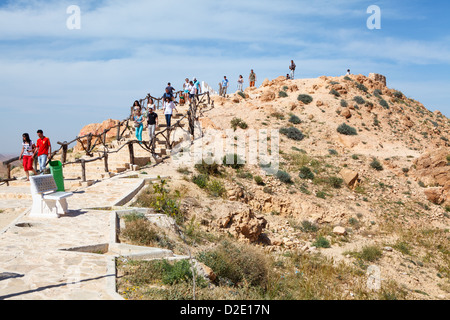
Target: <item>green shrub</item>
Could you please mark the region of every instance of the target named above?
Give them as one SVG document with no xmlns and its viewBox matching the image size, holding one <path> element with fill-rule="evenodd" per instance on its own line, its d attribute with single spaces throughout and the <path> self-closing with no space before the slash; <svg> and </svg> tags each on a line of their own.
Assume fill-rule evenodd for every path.
<svg viewBox="0 0 450 320">
<path fill-rule="evenodd" d="M 450 155 L 448 155 L 447 154 L 446 159 L 448 163 L 446 164 L 450 165 Z"/>
<path fill-rule="evenodd" d="M 314 179 L 314 175 L 310 168 L 303 166 L 305 167 L 300 168 L 299 178 L 300 177 L 302 179 L 312 180 Z"/>
<path fill-rule="evenodd" d="M 365 86 L 361 83 L 357 83 L 356 86 L 358 89 L 366 93 L 368 92 L 368 90 L 366 86 Z"/>
<path fill-rule="evenodd" d="M 374 96 L 380 99 L 381 99 L 382 91 L 378 89 L 375 89 L 373 93 Z"/>
<path fill-rule="evenodd" d="M 339 134 L 350 135 L 357 135 L 357 130 L 354 128 L 344 123 L 337 128 L 337 132 L 341 133 Z"/>
<path fill-rule="evenodd" d="M 388 102 L 386 100 L 382 99 L 379 101 L 379 102 L 382 107 L 386 109 L 389 109 L 390 108 Z"/>
<path fill-rule="evenodd" d="M 183 282 L 189 282 L 193 278 L 190 264 L 188 260 L 183 260 L 177 261 L 172 264 L 166 261 L 168 260 L 163 260 L 162 265 L 163 273 L 162 282 L 167 285 L 172 285 Z"/>
<path fill-rule="evenodd" d="M 317 191 L 316 193 L 316 197 L 323 199 L 326 199 L 326 193 L 322 191 Z"/>
<path fill-rule="evenodd" d="M 346 76 L 345 75 L 344 80 L 351 81 L 353 80 L 349 77 L 347 76 Z"/>
<path fill-rule="evenodd" d="M 238 154 L 228 154 L 223 157 L 223 165 L 230 167 L 234 169 L 239 169 L 245 166 L 244 162 L 239 156 Z"/>
<path fill-rule="evenodd" d="M 305 104 L 310 104 L 313 100 L 313 99 L 310 95 L 304 94 L 300 94 L 297 98 L 297 100 L 303 102 Z"/>
<path fill-rule="evenodd" d="M 304 139 L 304 136 L 302 132 L 298 129 L 294 127 L 289 127 L 287 128 L 282 128 L 280 129 L 280 133 L 287 136 L 288 138 L 293 140 L 300 141 Z"/>
<path fill-rule="evenodd" d="M 344 108 L 348 107 L 348 102 L 347 104 L 346 100 L 342 99 L 340 102 L 341 107 L 345 107 Z"/>
<path fill-rule="evenodd" d="M 292 183 L 291 176 L 287 172 L 280 170 L 279 170 L 276 175 L 277 178 L 281 181 L 288 184 Z"/>
<path fill-rule="evenodd" d="M 328 184 L 334 188 L 337 189 L 341 188 L 344 181 L 340 178 L 338 177 L 332 176 L 327 178 Z"/>
<path fill-rule="evenodd" d="M 241 91 L 238 91 L 237 94 L 239 94 L 242 98 L 246 99 L 245 93 Z"/>
<path fill-rule="evenodd" d="M 360 252 L 344 252 L 344 254 L 349 254 L 354 257 L 362 260 L 370 262 L 374 262 L 378 260 L 382 255 L 382 251 L 376 246 L 373 245 L 369 246 L 364 246 Z"/>
<path fill-rule="evenodd" d="M 307 220 L 303 220 L 300 227 L 301 231 L 310 233 L 311 232 L 317 232 L 319 228 L 318 227 L 316 224 L 311 222 Z"/>
<path fill-rule="evenodd" d="M 299 117 L 295 115 L 291 115 L 289 121 L 291 123 L 296 124 L 300 124 L 302 122 L 300 118 Z"/>
<path fill-rule="evenodd" d="M 378 160 L 374 158 L 372 162 L 371 161 L 370 166 L 374 169 L 378 171 L 382 171 L 383 170 L 383 166 L 382 165 Z"/>
<path fill-rule="evenodd" d="M 282 98 L 288 97 L 288 94 L 284 91 L 279 91 L 279 92 L 278 96 Z"/>
<path fill-rule="evenodd" d="M 195 165 L 195 167 L 199 173 L 205 174 L 208 175 L 220 175 L 219 164 L 211 158 L 207 158 L 209 159 L 202 159 L 202 162 Z"/>
<path fill-rule="evenodd" d="M 255 181 L 257 185 L 264 186 L 265 184 L 261 176 L 254 176 L 254 181 Z"/>
<path fill-rule="evenodd" d="M 202 189 L 206 188 L 209 180 L 208 175 L 202 174 L 197 175 L 193 176 L 192 180 L 196 185 Z"/>
<path fill-rule="evenodd" d="M 168 189 L 166 189 L 167 180 L 161 178 L 160 183 L 153 184 L 154 193 L 154 197 L 152 201 L 151 205 L 157 213 L 163 213 L 175 219 L 177 223 L 183 222 L 184 218 L 180 209 L 180 200 L 179 202 L 180 195 L 179 191 L 175 191 L 175 195 L 171 195 Z M 157 179 L 160 179 L 159 175 Z"/>
<path fill-rule="evenodd" d="M 355 96 L 353 100 L 357 103 L 361 105 L 365 103 L 365 100 L 360 96 Z"/>
<path fill-rule="evenodd" d="M 394 91 L 393 94 L 393 96 L 399 99 L 403 98 L 403 93 L 399 91 Z"/>
<path fill-rule="evenodd" d="M 247 123 L 245 123 L 242 119 L 238 118 L 233 118 L 231 121 L 231 127 L 236 131 L 238 127 L 242 129 L 247 129 L 248 127 Z"/>
<path fill-rule="evenodd" d="M 325 237 L 321 236 L 320 235 L 312 245 L 318 248 L 331 248 L 330 243 Z"/>
<path fill-rule="evenodd" d="M 340 93 L 334 89 L 330 90 L 329 94 L 331 94 L 337 97 L 340 97 Z"/>
<path fill-rule="evenodd" d="M 220 180 L 212 179 L 207 185 L 207 189 L 210 194 L 211 195 L 215 197 L 222 197 L 225 195 L 226 191 L 226 190 L 223 184 Z"/>
<path fill-rule="evenodd" d="M 330 149 L 328 150 L 330 155 L 338 155 L 338 152 L 334 149 Z"/>
</svg>

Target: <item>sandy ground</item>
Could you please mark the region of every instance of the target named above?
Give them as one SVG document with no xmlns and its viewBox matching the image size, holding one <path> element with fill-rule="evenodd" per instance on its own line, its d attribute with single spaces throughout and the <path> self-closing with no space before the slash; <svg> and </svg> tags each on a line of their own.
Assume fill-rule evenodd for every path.
<svg viewBox="0 0 450 320">
<path fill-rule="evenodd" d="M 0 210 L 0 230 L 2 230 L 5 228 L 15 220 L 21 215 L 23 214 L 26 209 L 22 208 L 18 208 L 16 209 L 4 209 Z"/>
</svg>

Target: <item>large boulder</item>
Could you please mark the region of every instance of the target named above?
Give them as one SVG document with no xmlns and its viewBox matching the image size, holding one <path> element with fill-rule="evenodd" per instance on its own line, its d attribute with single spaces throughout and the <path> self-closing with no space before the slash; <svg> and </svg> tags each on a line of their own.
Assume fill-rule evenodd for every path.
<svg viewBox="0 0 450 320">
<path fill-rule="evenodd" d="M 359 178 L 359 174 L 356 172 L 346 168 L 343 168 L 340 172 L 339 174 L 343 179 L 346 184 L 351 188 L 355 188 L 357 185 Z"/>
<path fill-rule="evenodd" d="M 105 130 L 112 129 L 107 132 L 106 137 L 106 142 L 109 142 L 115 139 L 117 135 L 117 128 L 111 129 L 119 124 L 119 120 L 108 119 L 100 123 L 96 123 L 87 125 L 80 130 L 78 137 L 81 137 L 92 133 L 92 135 L 98 135 L 102 134 Z M 81 145 L 79 141 L 76 145 L 73 151 L 85 151 Z M 81 140 L 86 147 L 87 138 L 81 139 Z M 96 139 L 93 139 L 92 143 L 94 144 Z"/>
<path fill-rule="evenodd" d="M 445 202 L 446 198 L 446 197 L 444 194 L 444 188 L 442 187 L 434 187 L 430 188 L 426 188 L 424 192 L 428 200 L 433 203 L 439 205 Z"/>
<path fill-rule="evenodd" d="M 262 217 L 257 217 L 254 213 L 250 207 L 239 212 L 231 212 L 218 219 L 217 224 L 218 229 L 225 229 L 238 238 L 243 238 L 247 239 L 251 242 L 256 242 L 259 238 L 266 226 L 268 222 Z"/>
</svg>

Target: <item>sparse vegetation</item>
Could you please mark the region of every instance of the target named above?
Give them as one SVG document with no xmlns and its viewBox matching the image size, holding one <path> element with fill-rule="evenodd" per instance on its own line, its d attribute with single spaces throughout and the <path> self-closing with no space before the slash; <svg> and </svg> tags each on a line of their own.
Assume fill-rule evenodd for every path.
<svg viewBox="0 0 450 320">
<path fill-rule="evenodd" d="M 337 132 L 344 135 L 357 135 L 357 130 L 354 128 L 344 123 L 337 128 Z"/>
<path fill-rule="evenodd" d="M 295 115 L 291 115 L 289 121 L 289 122 L 294 124 L 298 124 L 302 123 L 301 119 L 297 116 Z"/>
<path fill-rule="evenodd" d="M 231 121 L 231 127 L 236 131 L 238 127 L 242 129 L 247 129 L 248 127 L 247 123 L 241 119 L 239 118 L 233 118 Z"/>
<path fill-rule="evenodd" d="M 300 141 L 304 139 L 304 136 L 302 132 L 298 129 L 294 127 L 289 127 L 287 128 L 282 128 L 280 129 L 280 133 L 287 136 L 288 138 L 293 140 Z"/>
<path fill-rule="evenodd" d="M 341 96 L 339 92 L 337 90 L 333 89 L 331 89 L 329 93 L 332 95 L 336 96 L 334 97 L 339 97 Z"/>
<path fill-rule="evenodd" d="M 310 168 L 305 166 L 301 168 L 300 169 L 299 177 L 302 179 L 307 179 L 312 180 L 314 179 L 314 175 Z"/>
<path fill-rule="evenodd" d="M 292 183 L 292 181 L 291 176 L 287 172 L 280 170 L 279 170 L 276 175 L 277 178 L 284 183 L 288 184 Z"/>
<path fill-rule="evenodd" d="M 288 97 L 288 94 L 284 91 L 279 91 L 279 92 L 278 96 L 282 98 Z"/>
<path fill-rule="evenodd" d="M 228 154 L 230 155 L 225 155 L 222 160 L 224 166 L 226 166 L 230 167 L 234 169 L 239 169 L 245 166 L 245 161 L 241 159 L 239 155 L 237 154 Z"/>
<path fill-rule="evenodd" d="M 360 96 L 355 96 L 353 100 L 357 103 L 361 105 L 364 104 L 365 104 L 366 101 Z"/>
<path fill-rule="evenodd" d="M 374 169 L 378 171 L 382 171 L 383 169 L 383 167 L 381 163 L 375 158 L 373 158 L 372 163 L 371 161 L 370 166 Z"/>
<path fill-rule="evenodd" d="M 304 94 L 300 94 L 297 98 L 297 100 L 302 102 L 307 105 L 308 104 L 310 104 L 313 100 L 313 99 L 310 95 Z"/>
<path fill-rule="evenodd" d="M 330 243 L 325 237 L 321 236 L 319 236 L 312 245 L 318 248 L 329 248 L 331 247 Z"/>
</svg>

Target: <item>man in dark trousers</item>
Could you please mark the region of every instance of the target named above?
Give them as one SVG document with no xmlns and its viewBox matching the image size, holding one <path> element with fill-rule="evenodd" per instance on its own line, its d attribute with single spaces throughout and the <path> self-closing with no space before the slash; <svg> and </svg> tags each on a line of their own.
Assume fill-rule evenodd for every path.
<svg viewBox="0 0 450 320">
<path fill-rule="evenodd" d="M 154 109 L 150 107 L 148 111 L 147 119 L 148 123 L 149 143 L 151 145 L 155 137 L 155 134 L 156 128 L 158 125 L 158 115 L 152 110 Z"/>
</svg>

